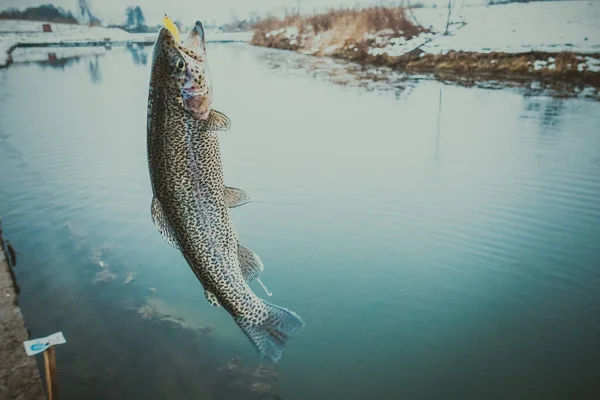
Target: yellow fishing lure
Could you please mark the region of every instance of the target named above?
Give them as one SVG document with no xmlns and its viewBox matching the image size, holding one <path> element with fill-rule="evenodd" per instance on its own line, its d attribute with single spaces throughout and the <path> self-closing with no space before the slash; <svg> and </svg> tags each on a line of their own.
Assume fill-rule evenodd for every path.
<svg viewBox="0 0 600 400">
<path fill-rule="evenodd" d="M 180 41 L 180 37 L 178 29 L 175 23 L 165 14 L 163 21 L 164 26 L 172 33 L 175 39 L 178 44 Z"/>
</svg>

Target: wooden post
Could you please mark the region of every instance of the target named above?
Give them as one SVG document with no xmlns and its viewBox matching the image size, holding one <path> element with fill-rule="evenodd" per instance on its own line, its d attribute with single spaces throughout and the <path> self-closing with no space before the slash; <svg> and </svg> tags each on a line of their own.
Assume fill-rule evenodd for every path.
<svg viewBox="0 0 600 400">
<path fill-rule="evenodd" d="M 45 366 L 45 372 L 47 391 L 49 400 L 59 400 L 58 385 L 56 367 L 55 349 L 53 345 L 43 352 L 44 356 Z"/>
</svg>

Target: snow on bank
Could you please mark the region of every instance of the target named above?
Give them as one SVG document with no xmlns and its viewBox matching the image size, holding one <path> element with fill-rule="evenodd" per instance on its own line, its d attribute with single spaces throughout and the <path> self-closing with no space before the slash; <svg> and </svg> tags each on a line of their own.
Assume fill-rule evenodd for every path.
<svg viewBox="0 0 600 400">
<path fill-rule="evenodd" d="M 381 55 L 386 54 L 391 57 L 397 57 L 414 50 L 422 46 L 435 38 L 435 35 L 431 33 L 422 33 L 408 40 L 404 37 L 395 37 L 388 40 L 383 39 L 383 40 L 376 41 L 376 44 L 384 45 L 381 47 L 371 47 L 368 52 L 371 55 Z M 382 37 L 378 37 L 378 39 L 382 39 Z"/>
<path fill-rule="evenodd" d="M 586 54 L 600 53 L 600 1 L 557 1 L 551 2 L 517 3 L 489 6 L 458 7 L 453 10 L 448 36 L 443 34 L 446 28 L 447 10 L 443 8 L 419 8 L 411 11 L 419 24 L 432 32 L 420 34 L 409 39 L 391 30 L 376 32 L 370 32 L 363 38 L 369 44 L 368 55 L 397 57 L 419 48 L 426 53 L 435 54 L 444 54 L 450 51 L 458 51 L 482 53 L 498 52 L 513 53 L 525 53 L 533 51 L 554 53 L 565 51 Z M 312 37 L 310 32 L 299 35 L 297 27 L 288 27 L 266 33 L 265 37 L 287 40 L 292 45 L 301 40 L 300 51 L 306 54 L 328 55 L 343 46 L 338 43 L 332 43 L 330 32 L 322 32 Z M 412 15 L 406 15 L 412 20 Z"/>
<path fill-rule="evenodd" d="M 8 52 L 11 47 L 19 43 L 48 43 L 81 44 L 99 42 L 108 40 L 113 43 L 136 42 L 153 42 L 156 38 L 157 33 L 132 34 L 119 28 L 90 27 L 85 25 L 50 23 L 52 32 L 43 32 L 43 22 L 16 20 L 0 20 L 0 67 L 6 65 L 8 61 Z M 207 32 L 207 41 L 250 41 L 252 32 L 229 33 Z"/>
<path fill-rule="evenodd" d="M 463 7 L 453 11 L 452 22 L 465 22 L 464 26 L 448 36 L 440 35 L 422 47 L 426 53 L 444 53 L 450 50 L 488 53 L 493 51 L 511 53 L 517 53 L 534 51 L 547 52 L 569 51 L 579 53 L 600 53 L 600 1 L 558 1 L 551 2 L 515 3 L 485 7 Z M 434 9 L 418 9 L 413 12 L 420 23 L 426 27 L 431 26 L 435 32 L 443 32 L 445 27 L 446 10 Z"/>
</svg>

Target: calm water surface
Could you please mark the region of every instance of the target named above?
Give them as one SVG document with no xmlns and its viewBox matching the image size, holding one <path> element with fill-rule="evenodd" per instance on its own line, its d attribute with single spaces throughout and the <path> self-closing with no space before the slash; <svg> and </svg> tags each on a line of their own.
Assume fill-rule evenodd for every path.
<svg viewBox="0 0 600 400">
<path fill-rule="evenodd" d="M 264 281 L 275 294 L 271 301 L 299 312 L 308 324 L 303 332 L 289 343 L 278 367 L 265 366 L 226 312 L 212 307 L 180 254 L 163 242 L 150 219 L 151 194 L 146 157 L 146 106 L 150 49 L 118 49 L 66 60 L 34 62 L 27 56 L 0 73 L 0 204 L 6 236 L 18 251 L 17 277 L 22 291 L 19 300 L 34 338 L 62 330 L 69 342 L 57 349 L 60 385 L 64 399 L 433 399 L 600 398 L 600 102 L 548 97 L 540 93 L 460 87 L 429 80 L 409 80 L 397 73 L 242 45 L 215 45 L 208 47 L 216 93 L 215 108 L 230 115 L 235 127 L 221 136 L 226 184 L 246 189 L 256 201 L 230 212 L 243 243 L 257 252 L 265 263 Z"/>
</svg>

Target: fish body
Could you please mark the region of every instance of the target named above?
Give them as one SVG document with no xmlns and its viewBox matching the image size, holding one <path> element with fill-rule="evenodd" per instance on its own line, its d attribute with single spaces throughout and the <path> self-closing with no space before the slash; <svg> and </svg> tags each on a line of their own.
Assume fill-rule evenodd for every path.
<svg viewBox="0 0 600 400">
<path fill-rule="evenodd" d="M 293 312 L 265 301 L 257 296 L 248 284 L 258 278 L 264 267 L 257 254 L 239 244 L 239 238 L 230 218 L 228 209 L 245 203 L 250 199 L 242 190 L 225 186 L 223 175 L 218 134 L 230 127 L 230 121 L 224 114 L 212 109 L 212 87 L 206 59 L 204 32 L 201 23 L 197 22 L 184 43 L 180 44 L 167 28 L 161 29 L 154 47 L 148 106 L 147 150 L 153 197 L 151 209 L 154 222 L 166 241 L 181 251 L 188 264 L 204 288 L 208 301 L 214 305 L 220 305 L 228 312 L 264 358 L 275 362 L 281 357 L 286 341 L 305 327 L 302 319 Z"/>
</svg>

